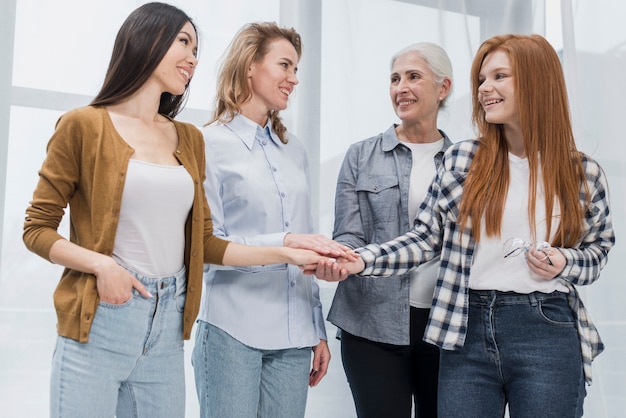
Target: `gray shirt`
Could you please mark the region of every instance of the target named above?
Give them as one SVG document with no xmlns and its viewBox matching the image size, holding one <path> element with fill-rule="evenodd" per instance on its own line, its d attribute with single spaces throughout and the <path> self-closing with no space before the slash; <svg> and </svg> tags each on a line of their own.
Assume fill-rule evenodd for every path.
<svg viewBox="0 0 626 418">
<path fill-rule="evenodd" d="M 398 140 L 393 124 L 388 130 L 376 136 L 351 145 L 347 152 L 338 176 L 335 205 L 334 239 L 352 248 L 357 248 L 373 243 L 384 243 L 409 231 L 413 222 L 408 213 L 409 184 L 412 161 L 411 151 Z M 409 345 L 410 339 L 409 273 L 383 279 L 353 276 L 339 283 L 327 319 L 342 330 L 354 335 L 374 341 L 398 345 Z M 444 150 L 453 144 L 444 132 L 440 131 L 445 140 L 442 149 L 435 157 L 435 164 L 439 166 Z"/>
</svg>

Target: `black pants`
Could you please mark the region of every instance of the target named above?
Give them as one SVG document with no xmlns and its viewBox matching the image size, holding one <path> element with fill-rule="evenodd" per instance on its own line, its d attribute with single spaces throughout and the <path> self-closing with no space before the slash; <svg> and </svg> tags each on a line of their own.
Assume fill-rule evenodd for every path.
<svg viewBox="0 0 626 418">
<path fill-rule="evenodd" d="M 341 337 L 341 348 L 343 365 L 354 399 L 358 418 L 410 418 L 413 400 L 415 404 L 415 418 L 437 418 L 437 391 L 439 364 L 439 348 L 422 340 L 429 313 L 428 309 L 411 308 L 410 337 L 410 346 L 401 346 L 376 342 L 355 336 L 342 330 Z"/>
</svg>

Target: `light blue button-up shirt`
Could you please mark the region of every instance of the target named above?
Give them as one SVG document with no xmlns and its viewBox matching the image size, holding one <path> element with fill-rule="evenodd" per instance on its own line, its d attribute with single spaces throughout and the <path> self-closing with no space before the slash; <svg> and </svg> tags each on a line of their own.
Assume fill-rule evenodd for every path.
<svg viewBox="0 0 626 418">
<path fill-rule="evenodd" d="M 242 115 L 237 115 L 231 122 L 224 124 L 219 123 L 203 128 L 207 160 L 205 189 L 212 216 L 215 235 L 231 241 L 253 245 L 282 246 L 286 233 L 312 233 L 309 169 L 304 146 L 291 135 L 287 144 L 283 144 L 267 125 L 264 129 Z M 205 266 L 203 295 L 199 319 L 213 324 L 248 346 L 263 349 L 277 349 L 317 346 L 321 338 L 327 340 L 318 288 L 314 276 L 304 276 L 298 267 L 284 264 L 275 264 L 255 267 L 233 267 L 210 265 Z"/>
</svg>

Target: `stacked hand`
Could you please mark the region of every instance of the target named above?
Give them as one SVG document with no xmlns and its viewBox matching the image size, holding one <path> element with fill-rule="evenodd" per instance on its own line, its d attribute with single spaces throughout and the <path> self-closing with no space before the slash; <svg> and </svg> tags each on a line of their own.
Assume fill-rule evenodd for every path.
<svg viewBox="0 0 626 418">
<path fill-rule="evenodd" d="M 356 258 L 339 258 L 335 260 L 330 259 L 328 260 L 323 260 L 318 263 L 315 269 L 308 273 L 305 270 L 305 274 L 315 274 L 319 279 L 331 282 L 336 282 L 345 280 L 350 274 L 356 274 L 360 272 L 364 269 L 364 263 L 361 257 L 357 253 Z"/>
<path fill-rule="evenodd" d="M 319 263 L 330 264 L 336 264 L 336 262 L 353 262 L 360 258 L 353 250 L 348 247 L 319 234 L 298 234 L 288 233 L 284 239 L 284 246 L 289 248 L 300 249 L 295 255 L 293 264 L 297 264 L 305 274 L 314 274 L 318 267 Z"/>
</svg>

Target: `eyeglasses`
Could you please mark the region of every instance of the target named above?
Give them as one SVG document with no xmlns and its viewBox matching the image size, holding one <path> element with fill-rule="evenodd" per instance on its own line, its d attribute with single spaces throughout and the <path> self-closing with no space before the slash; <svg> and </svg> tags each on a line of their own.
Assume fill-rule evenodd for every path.
<svg viewBox="0 0 626 418">
<path fill-rule="evenodd" d="M 522 239 L 513 237 L 506 240 L 503 245 L 504 258 L 517 256 L 523 252 L 527 252 L 533 249 L 545 255 L 539 258 L 540 262 L 546 260 L 550 266 L 554 265 L 549 257 L 551 246 L 548 242 L 544 241 L 529 242 Z"/>
</svg>

